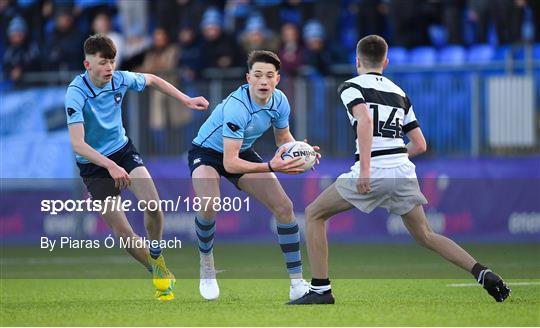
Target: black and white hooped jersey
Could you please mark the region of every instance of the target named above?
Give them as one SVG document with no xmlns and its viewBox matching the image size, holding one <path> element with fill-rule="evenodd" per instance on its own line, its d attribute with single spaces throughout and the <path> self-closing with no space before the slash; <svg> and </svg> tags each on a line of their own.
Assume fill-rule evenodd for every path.
<svg viewBox="0 0 540 328">
<path fill-rule="evenodd" d="M 377 73 L 367 73 L 348 80 L 339 86 L 338 92 L 347 110 L 348 117 L 356 135 L 357 120 L 352 116 L 352 108 L 356 105 L 364 103 L 368 106 L 369 112 L 373 119 L 373 138 L 371 158 L 371 167 L 391 167 L 398 166 L 408 161 L 408 156 L 403 137 L 406 133 L 419 126 L 409 99 L 405 94 L 403 90 L 389 79 Z M 359 157 L 358 140 L 355 139 L 356 147 L 355 157 L 357 162 Z"/>
</svg>

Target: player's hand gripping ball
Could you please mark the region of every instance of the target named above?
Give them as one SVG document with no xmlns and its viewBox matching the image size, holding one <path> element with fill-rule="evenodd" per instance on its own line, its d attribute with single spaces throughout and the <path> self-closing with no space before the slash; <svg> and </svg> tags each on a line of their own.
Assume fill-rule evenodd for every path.
<svg viewBox="0 0 540 328">
<path fill-rule="evenodd" d="M 293 141 L 282 145 L 280 148 L 285 147 L 285 152 L 281 156 L 282 159 L 285 160 L 289 158 L 303 157 L 305 163 L 300 168 L 306 171 L 312 168 L 315 163 L 317 159 L 317 154 L 310 144 L 300 141 Z"/>
</svg>

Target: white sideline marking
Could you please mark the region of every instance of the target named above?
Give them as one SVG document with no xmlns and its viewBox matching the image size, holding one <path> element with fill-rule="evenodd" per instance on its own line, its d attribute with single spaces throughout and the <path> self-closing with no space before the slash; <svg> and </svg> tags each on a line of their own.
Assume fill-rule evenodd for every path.
<svg viewBox="0 0 540 328">
<path fill-rule="evenodd" d="M 480 284 L 472 283 L 458 283 L 456 284 L 448 284 L 447 287 L 481 287 L 481 285 Z M 507 282 L 508 285 L 511 286 L 521 286 L 536 285 L 540 285 L 540 282 L 515 282 L 511 283 Z"/>
</svg>

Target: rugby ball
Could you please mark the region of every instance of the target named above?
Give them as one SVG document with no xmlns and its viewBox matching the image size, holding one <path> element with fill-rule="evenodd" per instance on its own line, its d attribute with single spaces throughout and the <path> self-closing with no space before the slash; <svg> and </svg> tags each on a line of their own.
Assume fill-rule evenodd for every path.
<svg viewBox="0 0 540 328">
<path fill-rule="evenodd" d="M 306 171 L 311 169 L 315 163 L 317 158 L 315 150 L 308 144 L 304 142 L 300 141 L 293 141 L 282 145 L 280 148 L 285 148 L 285 152 L 280 156 L 284 160 L 290 158 L 303 157 L 305 162 L 303 166 L 299 167 Z"/>
</svg>

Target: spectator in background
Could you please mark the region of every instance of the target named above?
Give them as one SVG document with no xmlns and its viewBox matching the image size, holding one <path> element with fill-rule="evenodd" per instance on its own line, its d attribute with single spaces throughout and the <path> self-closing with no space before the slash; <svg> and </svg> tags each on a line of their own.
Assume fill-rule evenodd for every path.
<svg viewBox="0 0 540 328">
<path fill-rule="evenodd" d="M 351 5 L 357 14 L 357 25 L 358 39 L 371 34 L 381 35 L 379 36 L 385 35 L 385 25 L 386 15 L 388 12 L 388 7 L 385 1 L 379 0 L 355 0 Z"/>
<path fill-rule="evenodd" d="M 314 17 L 321 22 L 325 29 L 327 37 L 330 39 L 338 39 L 340 35 L 340 18 L 340 14 L 343 5 L 336 5 L 333 1 L 319 0 L 315 0 L 313 9 L 314 13 Z"/>
<path fill-rule="evenodd" d="M 522 34 L 522 27 L 524 22 L 525 14 L 525 8 L 527 5 L 528 0 L 512 0 L 509 6 L 508 11 L 508 15 L 510 19 L 506 30 L 507 32 L 507 43 L 515 43 L 523 41 Z M 538 2 L 538 0 L 535 1 Z"/>
<path fill-rule="evenodd" d="M 26 23 L 28 28 L 28 33 L 27 38 L 33 41 L 37 41 L 39 37 L 41 21 L 41 1 L 35 0 L 26 0 L 24 1 L 17 1 L 18 10 Z"/>
<path fill-rule="evenodd" d="M 331 52 L 326 47 L 324 27 L 316 20 L 311 20 L 304 26 L 303 35 L 306 46 L 305 57 L 305 73 L 310 82 L 310 92 L 313 96 L 310 100 L 309 111 L 310 117 L 324 118 L 326 107 L 326 90 L 324 77 L 330 73 L 330 66 L 334 64 Z M 314 140 L 324 140 L 329 137 L 325 119 L 312 120 L 312 131 L 311 135 Z"/>
<path fill-rule="evenodd" d="M 235 40 L 225 33 L 222 28 L 222 15 L 216 8 L 210 7 L 203 15 L 201 26 L 203 38 L 201 46 L 202 64 L 202 69 L 211 68 L 227 68 L 234 67 L 237 63 L 236 48 L 237 46 Z"/>
<path fill-rule="evenodd" d="M 249 0 L 226 0 L 224 12 L 224 29 L 227 33 L 234 34 L 242 29 L 241 27 L 245 26 L 246 20 L 250 14 L 254 9 L 252 5 Z"/>
<path fill-rule="evenodd" d="M 279 24 L 276 30 L 280 26 L 282 22 L 291 22 L 300 25 L 304 23 L 311 18 L 315 17 L 315 11 L 314 9 L 316 0 L 284 0 L 280 8 L 280 12 L 279 17 L 276 17 Z M 322 3 L 318 4 L 319 5 L 325 5 Z M 330 2 L 328 1 L 320 1 L 323 2 Z"/>
<path fill-rule="evenodd" d="M 463 15 L 465 8 L 465 0 L 440 0 L 441 5 L 440 10 L 441 16 L 441 20 L 446 29 L 448 35 L 447 39 L 449 44 L 463 44 Z"/>
<path fill-rule="evenodd" d="M 15 0 L 0 0 L 0 20 L 1 36 L 0 43 L 7 44 L 7 38 L 8 40 L 7 32 L 9 24 L 13 18 L 17 17 L 20 13 Z"/>
<path fill-rule="evenodd" d="M 155 145 L 160 154 L 172 153 L 173 151 L 167 143 L 168 138 L 166 134 L 167 122 L 170 122 L 174 134 L 184 125 L 191 120 L 191 112 L 186 110 L 180 110 L 177 108 L 178 104 L 176 100 L 158 91 L 150 90 L 150 118 L 150 127 Z M 153 46 L 145 55 L 141 71 L 152 73 L 173 85 L 177 87 L 178 81 L 176 72 L 179 50 L 177 44 L 171 43 L 168 35 L 166 29 L 162 27 L 157 27 L 153 33 Z"/>
<path fill-rule="evenodd" d="M 266 50 L 274 52 L 277 52 L 279 47 L 279 41 L 270 30 L 266 29 L 263 17 L 257 15 L 251 17 L 247 20 L 245 29 L 240 37 L 240 41 L 245 57 L 251 52 L 255 50 Z"/>
<path fill-rule="evenodd" d="M 217 1 L 212 1 L 206 0 L 208 1 L 184 0 L 176 0 L 177 6 L 177 20 L 182 24 L 186 22 L 197 22 L 201 21 L 202 15 L 207 6 L 211 5 Z"/>
<path fill-rule="evenodd" d="M 521 28 L 523 21 L 523 11 L 526 4 L 526 0 L 468 0 L 469 12 L 469 18 L 476 26 L 476 37 L 475 41 L 478 43 L 489 43 L 489 28 L 491 21 L 494 24 L 499 44 L 505 44 L 518 42 L 521 38 Z"/>
<path fill-rule="evenodd" d="M 493 3 L 493 0 L 468 0 L 468 19 L 472 21 L 475 26 L 475 36 L 474 43 L 488 43 L 488 31 L 491 15 L 490 3 Z"/>
<path fill-rule="evenodd" d="M 168 35 L 175 35 L 183 22 L 190 21 L 200 21 L 204 9 L 217 1 L 174 0 L 160 0 L 158 1 L 151 1 L 150 4 L 152 11 L 154 20 L 162 27 L 166 28 Z"/>
<path fill-rule="evenodd" d="M 540 1 L 536 1 L 532 0 L 534 1 L 529 1 L 528 4 L 532 11 L 533 17 L 534 26 L 534 30 L 535 42 L 540 43 Z"/>
<path fill-rule="evenodd" d="M 273 31 L 278 31 L 283 21 L 282 17 L 280 17 L 280 13 L 283 1 L 284 0 L 253 0 L 251 1 L 255 8 L 260 14 L 264 19 L 265 17 L 268 28 Z"/>
<path fill-rule="evenodd" d="M 22 17 L 18 16 L 10 21 L 7 31 L 9 43 L 3 57 L 3 66 L 5 79 L 16 83 L 20 81 L 24 73 L 28 71 L 37 70 L 39 63 L 39 50 L 38 45 L 28 39 L 28 29 L 26 23 Z"/>
<path fill-rule="evenodd" d="M 117 0 L 117 4 L 121 23 L 121 31 L 125 38 L 124 57 L 123 55 L 124 65 L 120 68 L 129 70 L 139 66 L 144 58 L 144 53 L 151 45 L 151 40 L 148 36 L 148 4 L 147 0 L 140 0 L 136 1 L 130 0 Z"/>
<path fill-rule="evenodd" d="M 35 28 L 34 35 L 36 41 L 41 45 L 45 44 L 48 36 L 50 35 L 54 28 L 55 22 L 55 5 L 54 0 L 44 0 L 39 2 L 39 15 L 34 21 L 33 28 Z"/>
<path fill-rule="evenodd" d="M 303 32 L 303 36 L 306 46 L 305 56 L 304 61 L 307 67 L 307 74 L 328 75 L 330 67 L 333 63 L 332 53 L 326 48 L 324 27 L 316 20 L 310 20 L 304 27 Z"/>
<path fill-rule="evenodd" d="M 58 11 L 55 17 L 55 25 L 52 34 L 47 40 L 45 45 L 43 54 L 44 56 L 45 68 L 49 70 L 75 70 L 80 69 L 81 63 L 80 59 L 83 55 L 81 47 L 76 45 L 81 44 L 83 40 L 82 36 L 74 22 L 73 15 L 67 10 L 63 9 Z"/>
<path fill-rule="evenodd" d="M 297 76 L 301 67 L 304 63 L 304 48 L 301 42 L 298 27 L 292 23 L 285 23 L 281 29 L 281 37 L 282 43 L 279 52 L 279 57 L 281 60 L 281 68 L 280 70 L 282 79 L 292 78 Z"/>
<path fill-rule="evenodd" d="M 186 23 L 180 29 L 178 33 L 178 38 L 180 49 L 178 64 L 178 68 L 180 69 L 180 76 L 182 84 L 190 84 L 199 76 L 202 63 L 201 62 L 201 58 L 200 43 L 198 39 L 197 34 L 192 24 Z M 185 88 L 183 89 L 189 90 L 189 88 Z"/>
<path fill-rule="evenodd" d="M 116 0 L 73 0 L 73 7 L 72 14 L 77 25 L 83 31 L 87 31 L 91 29 L 91 25 L 96 15 L 103 12 L 114 13 L 116 10 Z M 58 1 L 61 2 L 67 2 L 65 1 Z"/>
<path fill-rule="evenodd" d="M 165 28 L 168 35 L 174 35 L 178 29 L 179 17 L 179 10 L 177 0 L 162 0 L 158 1 L 151 1 L 150 5 L 152 9 L 151 12 L 156 22 L 163 28 Z"/>
<path fill-rule="evenodd" d="M 116 46 L 117 50 L 116 64 L 119 68 L 121 66 L 124 52 L 124 39 L 122 35 L 112 29 L 112 25 L 111 18 L 108 12 L 104 11 L 96 14 L 92 23 L 92 34 L 96 34 L 100 33 L 105 35 L 113 41 Z"/>
<path fill-rule="evenodd" d="M 299 31 L 297 26 L 292 23 L 285 23 L 281 29 L 281 45 L 278 55 L 281 60 L 281 66 L 280 71 L 281 79 L 280 83 L 282 91 L 289 96 L 288 97 L 291 104 L 295 104 L 295 88 L 294 79 L 299 75 L 300 70 L 304 63 L 304 48 L 301 42 Z M 290 121 L 294 123 L 294 115 L 291 115 Z M 291 111 L 294 112 L 296 106 L 292 105 Z"/>
<path fill-rule="evenodd" d="M 392 45 L 410 48 L 418 46 L 430 44 L 428 33 L 428 26 L 430 22 L 426 18 L 425 10 L 429 7 L 430 3 L 423 0 L 391 0 L 389 3 L 389 16 L 393 39 Z"/>
</svg>

